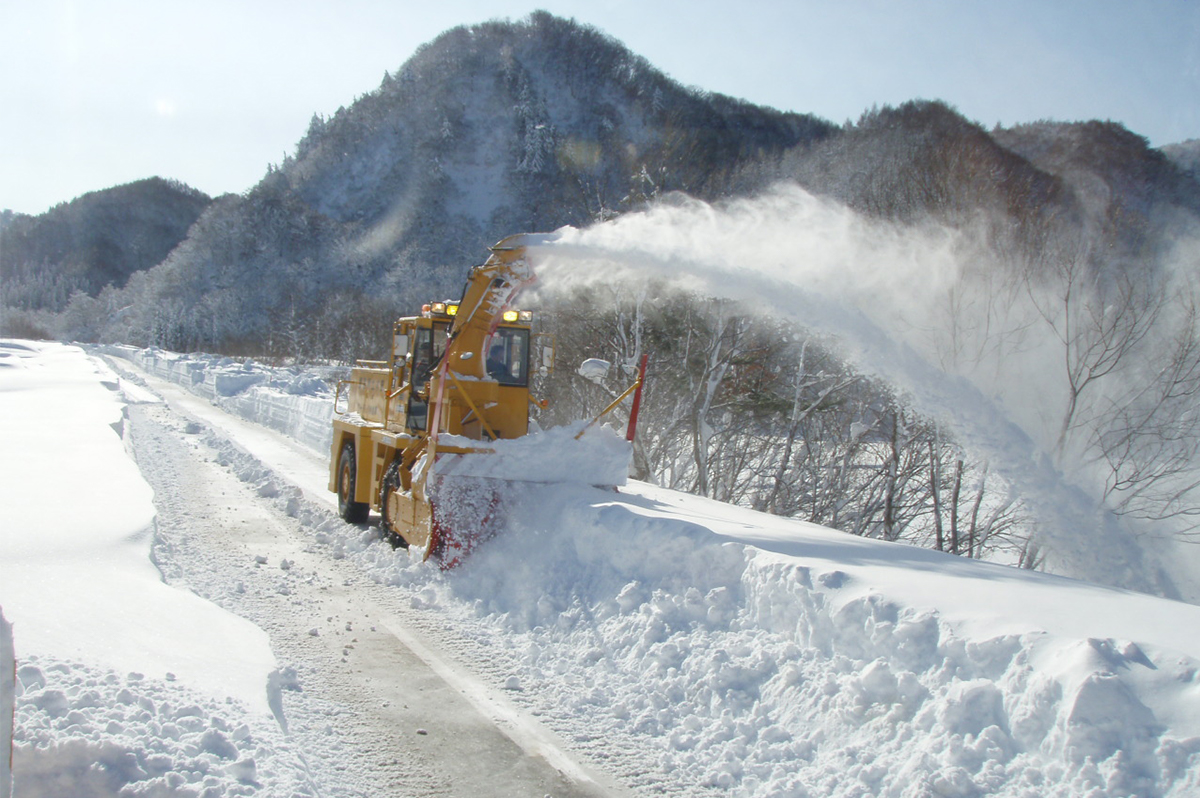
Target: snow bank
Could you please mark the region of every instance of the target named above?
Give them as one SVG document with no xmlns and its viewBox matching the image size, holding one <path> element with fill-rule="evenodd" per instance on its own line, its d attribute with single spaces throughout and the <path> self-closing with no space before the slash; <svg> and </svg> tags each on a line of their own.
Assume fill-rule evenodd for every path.
<svg viewBox="0 0 1200 798">
<path fill-rule="evenodd" d="M 219 698 L 230 696 L 266 713 L 266 676 L 276 666 L 263 631 L 188 592 L 165 585 L 149 557 L 154 525 L 152 494 L 122 442 L 123 421 L 117 375 L 73 346 L 41 344 L 23 347 L 13 367 L 0 373 L 0 438 L 15 456 L 0 459 L 0 599 L 17 631 L 17 647 L 25 655 L 40 654 L 78 658 L 121 671 L 141 671 L 162 676 L 170 674 Z"/>
<path fill-rule="evenodd" d="M 180 354 L 158 349 L 139 349 L 121 346 L 99 347 L 102 353 L 131 361 L 147 372 L 177 384 L 212 401 L 218 406 L 238 416 L 277 431 L 319 452 L 329 452 L 332 438 L 333 369 L 296 369 L 270 368 L 254 362 L 203 354 Z"/>
<path fill-rule="evenodd" d="M 14 765 L 16 796 L 119 796 L 131 798 L 158 796 L 315 796 L 319 794 L 300 763 L 303 757 L 293 750 L 272 719 L 247 711 L 247 707 L 188 690 L 184 685 L 131 672 L 123 675 L 76 661 L 35 656 L 23 659 L 18 674 L 17 729 Z"/>
<path fill-rule="evenodd" d="M 655 754 L 657 767 L 692 794 L 701 787 L 740 796 L 1099 795 L 1195 795 L 1200 787 L 1200 646 L 1182 630 L 1200 628 L 1200 609 L 1152 599 L 1157 613 L 1170 615 L 1175 637 L 1154 645 L 1121 639 L 1079 638 L 1039 631 L 1037 617 L 1004 618 L 1031 630 L 1017 635 L 978 616 L 974 627 L 947 620 L 938 609 L 915 606 L 870 577 L 893 547 L 862 540 L 866 552 L 834 562 L 780 555 L 714 535 L 711 528 L 627 499 L 548 490 L 527 496 L 512 512 L 513 527 L 447 580 L 444 605 L 477 618 L 480 635 L 511 637 L 519 655 L 511 674 L 523 688 L 548 701 L 558 720 L 585 728 L 599 741 L 631 736 Z M 1056 579 L 1057 600 L 1087 613 L 1091 586 Z M 1022 591 L 1022 583 L 993 583 L 990 593 L 1004 615 L 1005 594 Z M 981 583 L 997 575 L 984 566 L 974 576 Z M 808 531 L 792 524 L 791 535 L 801 539 Z M 784 533 L 789 523 L 771 520 Z"/>
<path fill-rule="evenodd" d="M 119 377 L 76 347 L 0 340 L 0 436 L 9 455 L 0 460 L 0 602 L 13 625 L 18 664 L 15 743 L 17 795 L 198 795 L 212 786 L 221 795 L 250 794 L 255 788 L 254 764 L 265 736 L 255 733 L 259 745 L 237 739 L 236 729 L 245 726 L 280 734 L 268 706 L 268 679 L 276 665 L 264 631 L 188 591 L 167 586 L 149 558 L 155 520 L 150 490 L 126 450 Z"/>
<path fill-rule="evenodd" d="M 4 617 L 2 608 L 0 608 L 0 798 L 10 798 L 12 785 L 11 770 L 11 756 L 13 733 L 15 687 L 15 656 L 11 626 Z"/>
</svg>

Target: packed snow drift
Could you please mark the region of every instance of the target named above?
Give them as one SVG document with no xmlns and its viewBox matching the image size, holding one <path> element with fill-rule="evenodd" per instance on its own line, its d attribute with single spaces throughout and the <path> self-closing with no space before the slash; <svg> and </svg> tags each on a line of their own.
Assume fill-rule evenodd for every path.
<svg viewBox="0 0 1200 798">
<path fill-rule="evenodd" d="M 450 435 L 438 436 L 439 447 L 459 446 L 473 450 L 469 455 L 440 454 L 433 470 L 440 476 L 509 479 L 523 482 L 604 486 L 618 487 L 626 484 L 631 454 L 629 444 L 607 427 L 587 429 L 582 421 L 576 424 L 539 431 L 515 439 L 481 442 Z"/>
<path fill-rule="evenodd" d="M 0 341 L 0 431 L 9 455 L 0 462 L 0 605 L 12 624 L 17 663 L 16 775 L 17 796 L 105 795 L 104 784 L 138 783 L 141 795 L 166 794 L 190 783 L 228 795 L 252 794 L 259 779 L 269 774 L 285 785 L 303 777 L 272 771 L 272 742 L 287 746 L 269 709 L 268 682 L 277 665 L 263 630 L 190 592 L 166 586 L 149 556 L 154 528 L 153 497 L 123 445 L 122 397 L 118 377 L 98 360 L 71 346 Z"/>
<path fill-rule="evenodd" d="M 454 656 L 563 738 L 577 757 L 600 767 L 638 794 L 765 796 L 1192 796 L 1200 786 L 1200 607 L 861 538 L 631 482 L 619 491 L 532 485 L 506 502 L 507 528 L 457 570 L 446 573 L 380 541 L 376 531 L 337 523 L 327 496 L 299 484 L 268 449 L 219 440 L 230 468 L 308 527 L 316 552 L 353 564 L 372 581 L 404 596 L 415 614 L 444 631 Z M 125 795 L 150 795 L 153 777 L 184 794 L 235 794 L 251 785 L 269 795 L 311 794 L 280 725 L 267 711 L 267 674 L 280 667 L 239 622 L 180 600 L 195 637 L 158 651 L 112 630 L 147 621 L 121 605 L 150 589 L 144 571 L 130 563 L 149 521 L 147 491 L 122 463 L 118 397 L 100 386 L 117 378 L 76 348 L 8 342 L 0 383 L 5 441 L 22 441 L 22 467 L 6 466 L 1 506 L 0 604 L 13 624 L 17 658 L 17 775 L 32 751 L 56 751 L 55 764 L 82 769 L 98 750 L 126 771 Z M 331 397 L 314 375 L 205 357 L 123 350 L 127 360 L 209 398 L 224 411 L 255 418 L 325 454 Z M 29 574 L 38 569 L 70 607 L 86 602 L 105 568 L 127 574 L 128 594 L 105 582 L 104 603 L 91 610 L 104 629 L 67 632 L 71 620 Z M 47 512 L 23 499 L 42 484 L 90 480 L 104 482 L 89 511 Z M 235 666 L 222 657 L 205 659 L 204 631 L 232 627 L 259 657 Z M 67 480 L 62 452 L 71 440 L 112 458 Z M 41 538 L 68 535 L 50 558 Z M 149 768 L 133 751 L 156 751 Z M 135 373 L 118 381 L 140 391 Z"/>
</svg>

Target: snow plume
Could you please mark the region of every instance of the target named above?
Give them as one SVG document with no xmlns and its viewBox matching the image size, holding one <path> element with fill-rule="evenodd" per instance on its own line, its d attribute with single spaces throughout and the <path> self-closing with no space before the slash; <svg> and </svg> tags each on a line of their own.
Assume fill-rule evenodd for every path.
<svg viewBox="0 0 1200 798">
<path fill-rule="evenodd" d="M 970 396 L 974 405 L 986 400 L 947 378 L 937 364 L 945 362 L 948 345 L 941 330 L 955 325 L 937 322 L 962 298 L 964 264 L 979 258 L 973 238 L 940 225 L 907 227 L 866 218 L 835 202 L 815 197 L 797 186 L 781 185 L 762 197 L 716 206 L 687 198 L 583 230 L 563 228 L 532 256 L 544 286 L 552 289 L 603 282 L 650 280 L 683 290 L 739 301 L 749 311 L 793 322 L 816 333 L 831 335 L 839 341 L 841 353 L 862 372 L 882 377 L 937 417 L 958 410 L 950 400 Z"/>
<path fill-rule="evenodd" d="M 890 328 L 915 327 L 948 293 L 959 280 L 958 236 L 947 228 L 930 226 L 915 230 L 867 219 L 836 203 L 818 198 L 795 186 L 781 185 L 766 195 L 718 207 L 687 197 L 584 230 L 563 229 L 547 250 L 533 254 L 540 275 L 546 283 L 606 281 L 634 275 L 664 281 L 677 287 L 742 301 L 748 305 L 813 326 L 845 327 L 849 308 L 868 310 L 872 319 Z M 828 308 L 829 301 L 842 308 Z"/>
<path fill-rule="evenodd" d="M 716 206 L 686 197 L 583 230 L 564 228 L 531 255 L 546 290 L 629 280 L 648 280 L 689 291 L 739 301 L 749 311 L 784 319 L 839 342 L 840 353 L 861 372 L 884 379 L 921 411 L 951 428 L 960 444 L 983 459 L 1013 487 L 1037 517 L 1039 541 L 1052 569 L 1090 580 L 1168 595 L 1177 591 L 1157 566 L 1150 565 L 1125 526 L 1097 509 L 1098 502 L 1072 484 L 1052 457 L 1053 432 L 1063 398 L 1061 371 L 1048 366 L 1053 350 L 1053 329 L 1035 329 L 1041 310 L 994 249 L 983 245 L 983 235 L 931 223 L 905 226 L 865 217 L 840 204 L 813 196 L 795 185 L 780 185 L 762 196 Z"/>
</svg>

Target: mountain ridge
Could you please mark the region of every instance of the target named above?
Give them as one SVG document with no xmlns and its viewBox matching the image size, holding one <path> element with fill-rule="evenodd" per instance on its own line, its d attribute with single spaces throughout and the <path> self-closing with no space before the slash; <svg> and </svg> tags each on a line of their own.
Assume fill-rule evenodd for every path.
<svg viewBox="0 0 1200 798">
<path fill-rule="evenodd" d="M 132 274 L 149 269 L 166 258 L 212 201 L 205 193 L 177 181 L 154 177 L 87 193 L 36 216 L 7 213 L 0 227 L 0 307 L 62 311 L 75 291 L 94 296 L 107 286 L 122 289 Z"/>
<path fill-rule="evenodd" d="M 681 85 L 598 29 L 538 11 L 519 22 L 493 21 L 454 28 L 421 47 L 379 86 L 328 117 L 314 116 L 296 148 L 247 192 L 208 203 L 185 237 L 155 264 L 129 264 L 114 286 L 137 274 L 118 301 L 75 309 L 94 318 L 82 325 L 61 319 L 70 291 L 42 304 L 23 299 L 7 306 L 36 313 L 59 334 L 192 349 L 259 351 L 283 317 L 345 316 L 350 306 L 367 298 L 398 309 L 457 290 L 464 269 L 491 243 L 517 230 L 543 230 L 607 220 L 676 190 L 706 201 L 752 195 L 783 179 L 864 213 L 909 223 L 928 217 L 953 226 L 987 215 L 996 236 L 1022 239 L 1015 246 L 1033 248 L 1053 227 L 1080 223 L 1089 212 L 1104 223 L 1097 226 L 1131 258 L 1161 253 L 1169 224 L 1200 216 L 1200 186 L 1183 149 L 1152 150 L 1144 139 L 1112 123 L 1039 123 L 989 131 L 938 100 L 867 110 L 857 123 L 838 126 L 810 115 L 783 112 Z M 105 281 L 84 288 L 92 299 Z M 114 302 L 131 310 L 113 318 Z"/>
</svg>

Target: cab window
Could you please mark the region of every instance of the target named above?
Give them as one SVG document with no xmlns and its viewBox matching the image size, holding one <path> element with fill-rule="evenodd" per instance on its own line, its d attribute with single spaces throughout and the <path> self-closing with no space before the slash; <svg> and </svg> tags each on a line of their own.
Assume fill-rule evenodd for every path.
<svg viewBox="0 0 1200 798">
<path fill-rule="evenodd" d="M 528 385 L 529 373 L 528 363 L 530 334 L 528 329 L 499 327 L 495 332 L 488 346 L 487 365 L 488 376 L 504 385 L 524 387 Z"/>
<path fill-rule="evenodd" d="M 432 328 L 418 328 L 414 331 L 413 342 L 411 386 L 407 414 L 407 427 L 411 430 L 427 430 L 428 412 L 428 403 L 418 394 L 429 380 L 435 365 L 439 362 L 445 351 L 449 328 L 449 323 L 435 323 Z"/>
<path fill-rule="evenodd" d="M 416 387 L 422 387 L 430 378 L 433 368 L 441 358 L 445 351 L 449 324 L 434 324 L 432 328 L 418 328 L 415 332 L 413 350 L 413 365 L 412 384 Z"/>
</svg>

